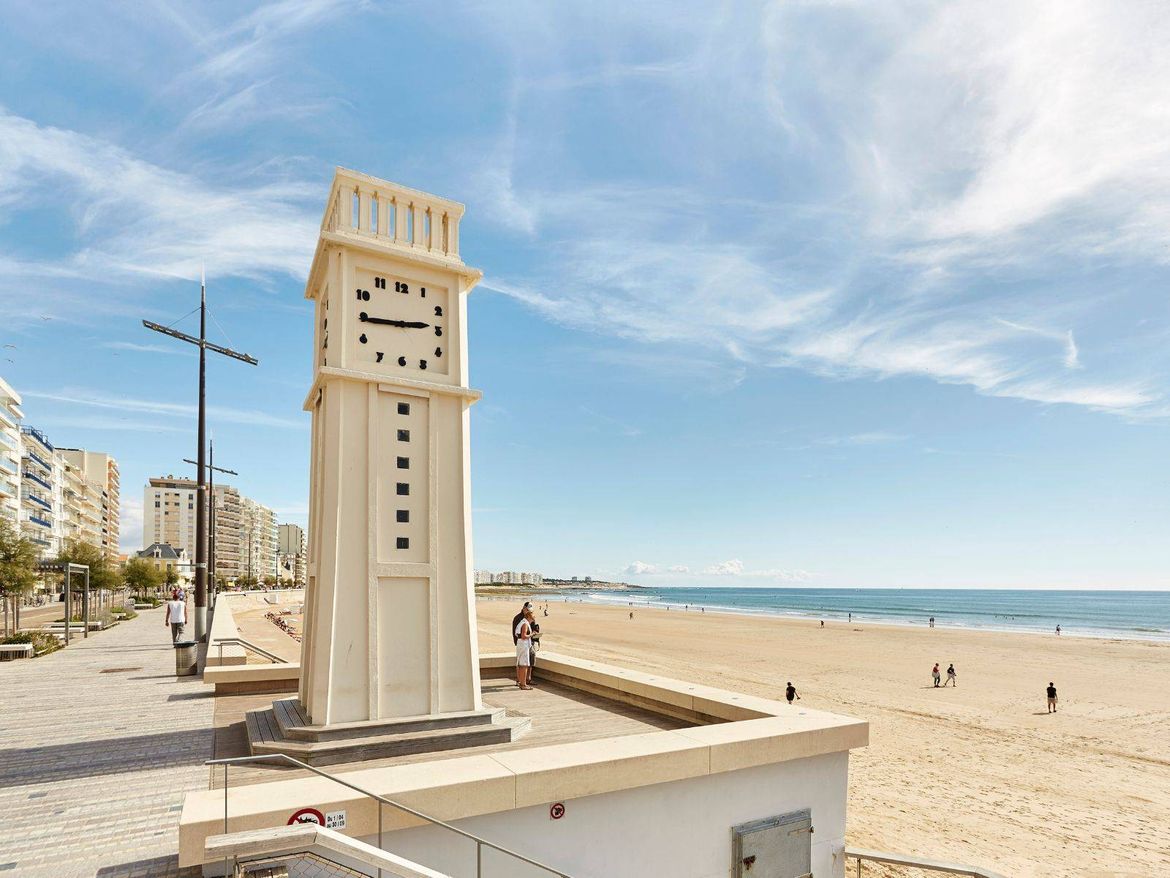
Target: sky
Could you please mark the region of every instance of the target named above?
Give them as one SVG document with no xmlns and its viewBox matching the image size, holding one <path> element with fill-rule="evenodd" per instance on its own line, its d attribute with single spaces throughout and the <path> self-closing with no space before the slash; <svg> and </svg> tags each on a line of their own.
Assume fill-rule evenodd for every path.
<svg viewBox="0 0 1170 878">
<path fill-rule="evenodd" d="M 469 300 L 471 383 L 485 395 L 472 410 L 474 566 L 665 585 L 873 587 L 1170 588 L 1170 21 L 1161 2 L 1049 2 L 485 3 L 275 2 L 3 3 L 0 56 L 0 375 L 23 394 L 26 419 L 58 444 L 112 452 L 121 463 L 124 551 L 141 547 L 142 489 L 149 475 L 192 473 L 181 458 L 194 456 L 195 348 L 143 329 L 143 317 L 195 333 L 200 265 L 206 265 L 212 340 L 258 357 L 259 367 L 211 356 L 208 391 L 217 462 L 241 473 L 232 483 L 291 522 L 306 523 L 312 316 L 303 289 L 334 167 L 340 165 L 465 202 L 461 255 L 485 275 Z"/>
</svg>

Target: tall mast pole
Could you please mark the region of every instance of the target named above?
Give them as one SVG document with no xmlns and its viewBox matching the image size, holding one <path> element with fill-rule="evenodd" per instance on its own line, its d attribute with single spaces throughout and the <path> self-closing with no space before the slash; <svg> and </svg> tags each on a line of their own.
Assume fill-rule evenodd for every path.
<svg viewBox="0 0 1170 878">
<path fill-rule="evenodd" d="M 206 299 L 205 276 L 201 269 L 201 285 L 199 359 L 198 420 L 196 533 L 195 560 L 195 640 L 202 641 L 207 629 L 207 503 L 208 497 L 206 479 Z"/>
</svg>

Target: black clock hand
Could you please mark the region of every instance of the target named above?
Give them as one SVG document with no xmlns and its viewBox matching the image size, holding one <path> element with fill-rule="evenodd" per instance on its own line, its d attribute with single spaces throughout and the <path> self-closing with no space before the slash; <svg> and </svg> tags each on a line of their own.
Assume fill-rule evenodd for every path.
<svg viewBox="0 0 1170 878">
<path fill-rule="evenodd" d="M 427 328 L 429 324 L 418 321 L 408 321 L 384 318 L 370 317 L 365 312 L 361 312 L 359 318 L 361 322 L 367 322 L 372 324 L 387 325 L 405 328 Z"/>
</svg>

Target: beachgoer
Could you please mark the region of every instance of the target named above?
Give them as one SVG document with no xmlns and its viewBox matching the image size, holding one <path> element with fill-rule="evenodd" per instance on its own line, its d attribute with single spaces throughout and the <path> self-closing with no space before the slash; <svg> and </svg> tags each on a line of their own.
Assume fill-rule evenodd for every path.
<svg viewBox="0 0 1170 878">
<path fill-rule="evenodd" d="M 948 667 L 946 672 L 947 678 L 945 683 L 943 685 L 945 689 L 946 684 L 951 684 L 957 688 L 957 677 L 953 662 Z"/>
<path fill-rule="evenodd" d="M 172 633 L 172 642 L 177 642 L 182 634 L 186 621 L 186 602 L 181 600 L 179 591 L 177 589 L 172 592 L 172 599 L 168 601 L 165 616 L 165 624 L 170 626 Z"/>
<path fill-rule="evenodd" d="M 935 625 L 935 617 L 931 616 L 929 619 L 929 627 L 934 629 Z"/>
<path fill-rule="evenodd" d="M 848 615 L 848 620 L 850 623 L 852 619 L 852 615 L 851 611 Z"/>
<path fill-rule="evenodd" d="M 526 611 L 530 611 L 532 606 L 530 602 L 526 601 L 520 611 L 513 617 L 512 624 L 513 638 L 514 644 L 517 642 L 518 638 L 516 633 L 517 627 L 524 617 Z"/>
<path fill-rule="evenodd" d="M 933 667 L 932 672 L 932 676 L 935 689 L 936 688 L 940 687 L 941 674 L 939 664 L 936 662 Z"/>
<path fill-rule="evenodd" d="M 822 630 L 825 626 L 824 620 L 820 620 L 820 628 L 822 628 Z"/>
<path fill-rule="evenodd" d="M 1057 712 L 1057 691 L 1053 682 L 1050 681 L 1046 690 L 1048 711 L 1051 713 Z"/>
<path fill-rule="evenodd" d="M 1058 624 L 1056 627 L 1055 632 L 1058 637 L 1061 633 L 1061 626 Z"/>
<path fill-rule="evenodd" d="M 632 620 L 634 619 L 634 614 L 631 610 L 629 613 L 629 619 Z"/>
<path fill-rule="evenodd" d="M 516 645 L 517 682 L 520 689 L 525 690 L 530 689 L 532 635 L 531 610 L 527 610 L 521 613 L 520 620 L 514 630 Z"/>
<path fill-rule="evenodd" d="M 791 705 L 795 699 L 799 701 L 800 697 L 791 681 L 790 680 L 787 684 L 785 691 L 785 695 L 787 702 Z"/>
</svg>

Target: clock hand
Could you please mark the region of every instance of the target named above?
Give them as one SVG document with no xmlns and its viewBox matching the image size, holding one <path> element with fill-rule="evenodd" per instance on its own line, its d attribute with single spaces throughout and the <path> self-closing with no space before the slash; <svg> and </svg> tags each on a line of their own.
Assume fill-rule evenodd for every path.
<svg viewBox="0 0 1170 878">
<path fill-rule="evenodd" d="M 408 321 L 384 318 L 370 317 L 365 312 L 361 312 L 359 318 L 361 322 L 367 322 L 372 324 L 387 325 L 405 328 L 426 328 L 430 325 L 420 321 Z"/>
</svg>

